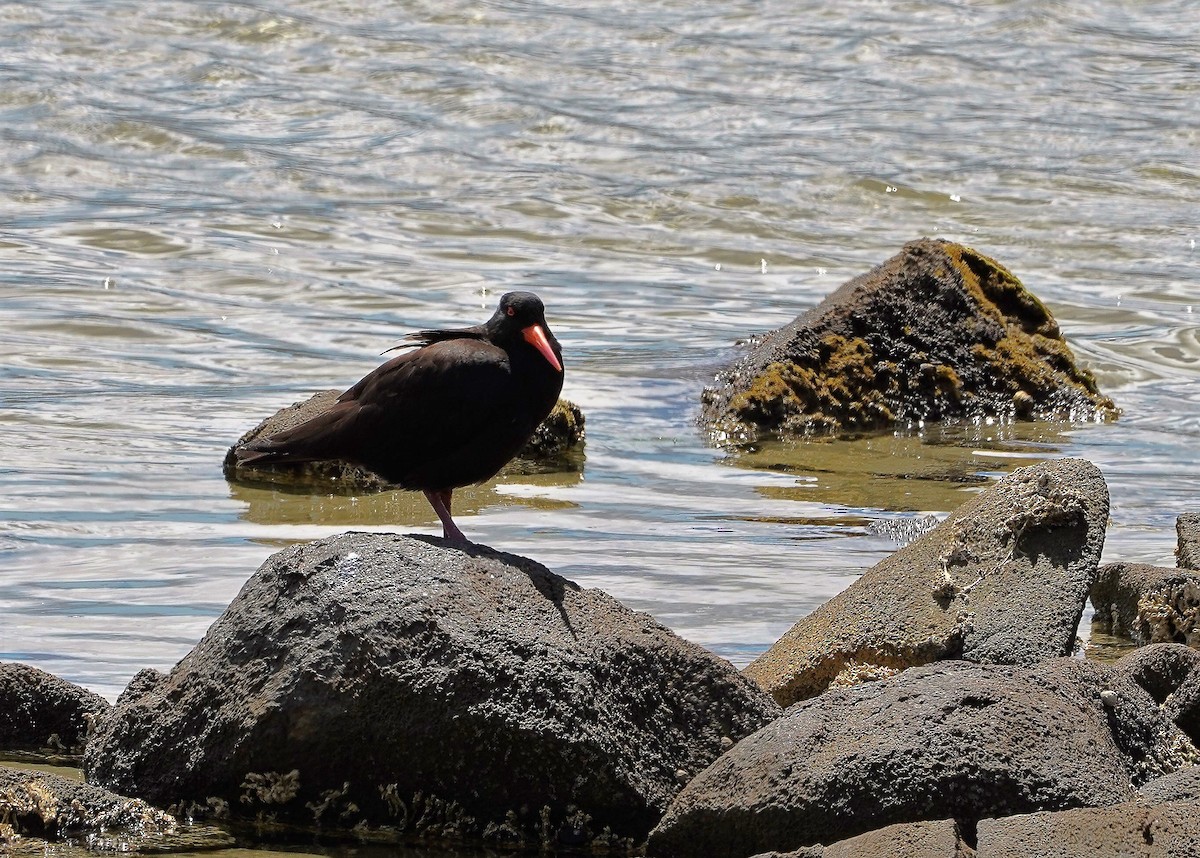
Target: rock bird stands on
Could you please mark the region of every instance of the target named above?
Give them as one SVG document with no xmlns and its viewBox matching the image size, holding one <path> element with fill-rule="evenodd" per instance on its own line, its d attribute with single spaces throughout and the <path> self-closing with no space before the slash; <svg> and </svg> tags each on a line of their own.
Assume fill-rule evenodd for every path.
<svg viewBox="0 0 1200 858">
<path fill-rule="evenodd" d="M 245 444 L 235 452 L 240 462 L 291 463 L 338 459 L 362 465 L 402 488 L 422 490 L 440 519 L 445 539 L 464 543 L 466 539 L 451 518 L 452 490 L 489 479 L 519 452 L 556 403 L 563 383 L 562 349 L 546 323 L 542 301 L 530 292 L 505 293 L 494 315 L 485 324 L 461 329 L 420 331 L 406 337 L 420 346 L 383 364 L 342 394 L 329 410 L 289 430 Z"/>
</svg>

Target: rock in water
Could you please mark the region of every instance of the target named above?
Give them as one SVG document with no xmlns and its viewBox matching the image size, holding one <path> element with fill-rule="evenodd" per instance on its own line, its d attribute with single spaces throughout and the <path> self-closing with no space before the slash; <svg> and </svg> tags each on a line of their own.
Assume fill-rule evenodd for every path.
<svg viewBox="0 0 1200 858">
<path fill-rule="evenodd" d="M 237 815 L 332 827 L 387 826 L 408 833 L 530 844 L 558 841 L 603 843 L 644 836 L 686 779 L 709 764 L 729 745 L 778 716 L 778 707 L 727 663 L 597 590 L 582 589 L 532 561 L 473 545 L 459 550 L 399 535 L 349 534 L 283 550 L 264 563 L 200 643 L 166 676 L 141 673 L 97 731 L 84 761 L 89 780 L 189 813 L 216 807 Z"/>
<path fill-rule="evenodd" d="M 764 434 L 796 435 L 817 432 L 851 432 L 959 418 L 1050 419 L 1080 421 L 1116 418 L 1119 409 L 1099 391 L 1091 372 L 1078 366 L 1050 311 L 1003 266 L 970 248 L 943 240 L 923 239 L 908 243 L 897 256 L 839 288 L 814 309 L 756 342 L 704 392 L 701 419 L 716 444 L 750 443 Z"/>
<path fill-rule="evenodd" d="M 364 467 L 339 460 L 325 460 L 289 465 L 260 461 L 248 463 L 238 461 L 236 451 L 239 447 L 290 429 L 330 409 L 342 391 L 331 388 L 281 409 L 242 435 L 226 452 L 222 465 L 227 480 L 254 483 L 267 483 L 308 488 L 325 492 L 353 493 L 385 491 L 392 487 L 384 478 Z M 501 472 L 522 474 L 579 471 L 584 456 L 585 418 L 579 406 L 565 399 L 559 399 L 552 411 L 538 427 L 526 445 Z"/>
<path fill-rule="evenodd" d="M 931 532 L 881 561 L 838 595 L 795 624 L 783 637 L 744 670 L 783 706 L 821 693 L 831 684 L 851 684 L 860 676 L 868 678 L 937 660 L 958 658 L 985 663 L 1031 663 L 1071 652 L 1103 546 L 1110 502 L 1101 471 L 1084 459 L 1062 459 L 1018 469 L 959 508 Z"/>
<path fill-rule="evenodd" d="M 32 666 L 13 662 L 0 662 L 0 752 L 21 752 L 32 757 L 63 756 L 81 756 L 93 720 L 111 708 L 106 700 L 94 693 Z"/>
</svg>

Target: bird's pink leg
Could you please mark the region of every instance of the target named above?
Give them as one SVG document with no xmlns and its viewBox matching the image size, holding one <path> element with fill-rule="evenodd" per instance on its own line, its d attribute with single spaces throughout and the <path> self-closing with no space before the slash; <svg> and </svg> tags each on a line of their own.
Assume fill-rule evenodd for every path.
<svg viewBox="0 0 1200 858">
<path fill-rule="evenodd" d="M 422 490 L 443 525 L 443 536 L 447 541 L 464 543 L 468 541 L 462 532 L 453 521 L 451 515 L 452 489 L 445 489 L 441 490 Z"/>
</svg>

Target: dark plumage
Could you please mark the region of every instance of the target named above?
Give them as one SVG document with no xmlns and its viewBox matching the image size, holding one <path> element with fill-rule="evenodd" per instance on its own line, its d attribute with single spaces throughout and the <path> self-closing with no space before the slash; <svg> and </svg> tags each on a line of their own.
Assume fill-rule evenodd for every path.
<svg viewBox="0 0 1200 858">
<path fill-rule="evenodd" d="M 447 540 L 466 541 L 450 516 L 452 489 L 491 478 L 516 455 L 556 404 L 563 382 L 561 347 L 546 324 L 542 300 L 530 292 L 504 294 L 494 315 L 485 324 L 461 329 L 421 331 L 407 336 L 419 346 L 379 366 L 343 394 L 329 410 L 287 431 L 248 443 L 235 451 L 238 460 L 286 463 L 339 459 L 362 465 L 403 488 L 422 490 L 438 515 Z"/>
</svg>

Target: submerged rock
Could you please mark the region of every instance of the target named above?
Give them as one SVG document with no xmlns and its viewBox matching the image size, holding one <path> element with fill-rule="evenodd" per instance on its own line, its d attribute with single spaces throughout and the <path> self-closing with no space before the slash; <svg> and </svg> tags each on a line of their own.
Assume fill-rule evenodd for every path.
<svg viewBox="0 0 1200 858">
<path fill-rule="evenodd" d="M 817 307 L 757 341 L 703 392 L 701 418 L 715 443 L 747 443 L 765 434 L 795 435 L 816 432 L 854 432 L 951 419 L 999 418 L 1086 421 L 1115 418 L 1119 412 L 1112 400 L 1101 394 L 1091 373 L 1078 365 L 1049 310 L 1002 265 L 968 247 L 943 240 L 923 239 L 906 244 L 900 253 L 873 270 L 844 284 Z"/>
<path fill-rule="evenodd" d="M 0 662 L 0 751 L 8 756 L 49 759 L 81 756 L 94 718 L 110 709 L 109 703 L 101 696 L 32 666 L 13 662 Z"/>
<path fill-rule="evenodd" d="M 372 471 L 340 460 L 284 465 L 261 461 L 246 463 L 237 461 L 235 449 L 260 437 L 268 437 L 298 425 L 329 409 L 341 394 L 340 390 L 327 390 L 280 410 L 243 435 L 226 453 L 222 466 L 225 477 L 230 480 L 253 482 L 268 482 L 286 485 L 319 487 L 322 491 L 371 492 L 388 490 L 390 484 Z M 573 403 L 561 398 L 515 459 L 506 466 L 503 473 L 532 473 L 580 470 L 585 434 L 583 412 Z"/>
<path fill-rule="evenodd" d="M 625 845 L 645 835 L 683 783 L 736 741 L 777 717 L 779 707 L 727 663 L 597 590 L 583 589 L 532 561 L 479 546 L 452 549 L 439 540 L 388 535 L 348 534 L 283 550 L 264 563 L 205 637 L 169 674 L 140 673 L 99 728 L 84 760 L 89 779 L 190 814 L 210 812 L 327 827 L 380 826 L 395 832 L 523 845 L 553 844 Z"/>
<path fill-rule="evenodd" d="M 952 817 L 967 826 L 982 818 L 1081 806 L 1105 806 L 1135 799 L 1134 786 L 1200 759 L 1200 752 L 1173 726 L 1150 697 L 1120 672 L 1104 665 L 1063 658 L 1028 667 L 945 662 L 914 668 L 888 680 L 850 688 L 837 688 L 786 709 L 784 715 L 734 747 L 684 787 L 649 838 L 648 854 L 661 858 L 736 858 L 772 849 L 784 851 L 818 843 L 829 843 L 891 824 Z"/>
<path fill-rule="evenodd" d="M 1093 627 L 1105 633 L 1130 638 L 1139 644 L 1174 642 L 1200 648 L 1200 571 L 1122 562 L 1107 564 L 1099 569 L 1091 597 L 1094 606 Z"/>
<path fill-rule="evenodd" d="M 850 684 L 945 658 L 990 663 L 1030 663 L 1071 653 L 1102 548 L 1110 501 L 1101 472 L 1085 459 L 1063 459 L 1018 469 L 959 508 L 936 528 L 877 564 L 841 593 L 798 622 L 743 671 L 785 706 L 820 693 L 832 684 Z"/>
</svg>

